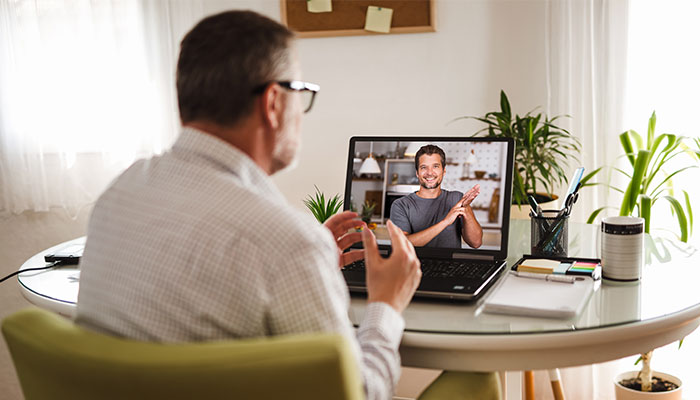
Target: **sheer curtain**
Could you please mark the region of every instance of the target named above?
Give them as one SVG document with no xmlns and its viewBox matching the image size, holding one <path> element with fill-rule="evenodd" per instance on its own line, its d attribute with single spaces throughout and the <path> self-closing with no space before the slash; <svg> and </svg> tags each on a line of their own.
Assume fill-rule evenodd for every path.
<svg viewBox="0 0 700 400">
<path fill-rule="evenodd" d="M 582 140 L 583 152 L 582 163 L 588 171 L 603 165 L 616 165 L 622 152 L 617 135 L 628 128 L 645 133 L 649 116 L 655 109 L 657 113 L 657 132 L 668 132 L 695 137 L 700 136 L 695 114 L 700 104 L 696 97 L 700 90 L 700 47 L 696 44 L 700 34 L 700 4 L 694 1 L 672 0 L 661 2 L 650 0 L 609 0 L 563 1 L 551 0 L 547 5 L 546 49 L 549 92 L 548 113 L 570 113 L 569 128 Z M 636 355 L 624 359 L 597 365 L 563 369 L 562 373 L 567 399 L 614 399 L 612 378 L 618 373 L 635 369 Z M 676 342 L 655 350 L 653 367 L 688 379 L 696 374 L 696 361 L 700 353 L 700 333 L 695 332 L 686 339 L 680 351 Z M 619 204 L 618 194 L 600 187 L 585 189 L 577 206 L 579 219 L 585 219 L 593 209 L 608 204 Z M 700 196 L 700 187 L 694 183 L 700 179 L 700 171 L 694 171 L 674 179 L 676 187 L 688 191 L 694 204 Z M 652 228 L 678 231 L 668 209 L 654 209 Z M 548 382 L 545 374 L 536 374 L 539 393 L 548 393 Z M 684 395 L 695 399 L 700 391 L 690 383 L 684 386 Z M 678 158 L 678 163 L 686 165 L 693 160 Z M 697 228 L 693 242 L 700 243 Z"/>
<path fill-rule="evenodd" d="M 179 127 L 174 86 L 174 72 L 179 38 L 202 14 L 195 2 L 120 0 L 69 0 L 0 0 L 0 149 L 0 211 L 18 213 L 26 210 L 45 211 L 52 207 L 61 207 L 74 215 L 93 202 L 109 181 L 136 159 L 161 152 L 172 144 Z"/>
<path fill-rule="evenodd" d="M 617 136 L 625 129 L 623 125 L 626 95 L 627 51 L 629 5 L 627 0 L 570 0 L 566 1 L 555 0 L 547 2 L 545 49 L 547 58 L 548 109 L 549 115 L 567 114 L 572 117 L 562 121 L 581 140 L 582 148 L 581 163 L 588 173 L 603 165 L 613 165 L 621 151 Z M 602 186 L 587 188 L 581 193 L 582 199 L 574 210 L 574 220 L 585 221 L 592 211 L 608 202 L 609 191 Z"/>
<path fill-rule="evenodd" d="M 582 147 L 581 164 L 589 172 L 603 165 L 614 165 L 621 152 L 617 136 L 623 131 L 626 91 L 629 4 L 627 0 L 552 0 L 547 2 L 546 11 L 545 46 L 548 93 L 547 111 L 550 115 L 567 114 L 572 117 L 561 121 L 580 140 Z M 563 369 L 561 371 L 567 398 L 574 399 L 614 399 L 612 379 L 624 361 L 617 362 Z M 584 222 L 593 210 L 610 202 L 610 193 L 603 186 L 583 189 L 572 219 Z M 539 392 L 551 398 L 547 373 L 537 372 L 536 379 Z"/>
</svg>

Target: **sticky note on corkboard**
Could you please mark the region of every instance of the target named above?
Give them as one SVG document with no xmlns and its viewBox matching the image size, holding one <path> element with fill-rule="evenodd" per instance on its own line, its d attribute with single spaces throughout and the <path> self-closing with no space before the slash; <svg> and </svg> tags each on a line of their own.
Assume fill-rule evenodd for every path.
<svg viewBox="0 0 700 400">
<path fill-rule="evenodd" d="M 391 28 L 391 24 L 393 13 L 393 9 L 387 8 L 385 7 L 369 6 L 367 10 L 366 20 L 364 29 L 372 32 L 389 33 Z"/>
<path fill-rule="evenodd" d="M 332 12 L 332 5 L 331 0 L 306 0 L 307 7 L 307 11 L 314 13 L 319 13 Z"/>
</svg>

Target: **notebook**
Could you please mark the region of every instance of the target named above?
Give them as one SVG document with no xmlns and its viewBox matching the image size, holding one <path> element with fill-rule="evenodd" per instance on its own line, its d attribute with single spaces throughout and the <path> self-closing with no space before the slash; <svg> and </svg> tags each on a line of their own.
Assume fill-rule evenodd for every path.
<svg viewBox="0 0 700 400">
<path fill-rule="evenodd" d="M 596 281 L 590 277 L 579 276 L 573 283 L 569 283 L 522 277 L 509 274 L 497 288 L 484 300 L 483 311 L 491 313 L 552 318 L 571 318 L 580 313 L 594 291 Z"/>
<path fill-rule="evenodd" d="M 421 204 L 427 215 L 417 214 L 409 218 L 398 207 L 406 207 L 406 201 L 422 202 L 415 193 L 421 188 L 415 161 L 415 154 L 423 145 L 436 145 L 445 152 L 444 170 L 439 187 L 445 194 L 445 200 L 458 198 L 478 183 L 481 193 L 470 203 L 475 217 L 482 230 L 481 245 L 472 247 L 461 236 L 462 216 L 445 232 L 445 238 L 435 238 L 423 246 L 414 246 L 421 263 L 423 277 L 416 293 L 416 297 L 425 297 L 461 300 L 472 300 L 482 295 L 504 269 L 507 255 L 514 154 L 514 141 L 508 138 L 422 137 L 395 137 L 354 137 L 350 138 L 344 201 L 344 208 L 362 213 L 365 202 L 375 205 L 372 213 L 366 212 L 378 242 L 380 253 L 385 256 L 390 255 L 391 245 L 385 223 L 390 219 L 410 235 L 426 225 L 419 225 L 434 217 L 435 223 L 444 218 L 430 202 Z M 366 292 L 364 260 L 343 268 L 343 274 L 351 292 Z M 423 182 L 427 186 L 436 186 L 435 179 L 429 177 Z M 352 247 L 361 248 L 361 242 Z M 456 191 L 462 194 L 448 194 Z"/>
</svg>

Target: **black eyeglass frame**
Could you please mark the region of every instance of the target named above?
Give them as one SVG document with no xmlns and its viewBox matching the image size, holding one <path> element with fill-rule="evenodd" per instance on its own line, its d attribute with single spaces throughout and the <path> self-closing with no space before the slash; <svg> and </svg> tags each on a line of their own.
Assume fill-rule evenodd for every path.
<svg viewBox="0 0 700 400">
<path fill-rule="evenodd" d="M 300 92 L 304 91 L 308 91 L 312 93 L 311 101 L 308 106 L 303 112 L 306 113 L 310 111 L 313 105 L 316 95 L 320 90 L 320 86 L 316 84 L 312 83 L 295 80 L 290 81 L 274 81 L 268 82 L 257 87 L 253 91 L 254 94 L 259 94 L 263 93 L 268 86 L 272 83 L 278 84 L 280 86 L 286 89 Z"/>
</svg>

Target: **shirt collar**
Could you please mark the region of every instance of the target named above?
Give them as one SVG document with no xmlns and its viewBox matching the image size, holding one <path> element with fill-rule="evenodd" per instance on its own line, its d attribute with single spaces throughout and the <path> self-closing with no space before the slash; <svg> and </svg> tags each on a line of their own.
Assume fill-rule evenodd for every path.
<svg viewBox="0 0 700 400">
<path fill-rule="evenodd" d="M 279 200 L 284 200 L 284 196 L 278 190 L 268 175 L 246 154 L 234 146 L 215 136 L 191 127 L 183 127 L 180 135 L 174 144 L 172 150 L 175 155 L 189 159 L 202 161 L 218 169 L 226 170 L 239 178 L 242 184 L 260 193 L 273 196 Z"/>
</svg>

